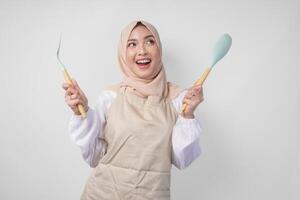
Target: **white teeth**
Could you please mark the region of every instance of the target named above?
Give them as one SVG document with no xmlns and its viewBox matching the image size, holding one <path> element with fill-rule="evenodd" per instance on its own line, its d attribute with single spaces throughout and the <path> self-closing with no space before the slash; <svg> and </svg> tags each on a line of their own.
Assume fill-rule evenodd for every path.
<svg viewBox="0 0 300 200">
<path fill-rule="evenodd" d="M 136 61 L 138 62 L 136 63 L 141 64 L 147 63 L 151 61 L 150 59 L 145 59 L 141 60 Z"/>
</svg>

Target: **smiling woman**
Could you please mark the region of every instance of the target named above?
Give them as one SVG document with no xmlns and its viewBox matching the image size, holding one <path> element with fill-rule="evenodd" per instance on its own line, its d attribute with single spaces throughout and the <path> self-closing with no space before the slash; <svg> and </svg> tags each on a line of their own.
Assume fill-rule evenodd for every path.
<svg viewBox="0 0 300 200">
<path fill-rule="evenodd" d="M 81 199 L 86 200 L 98 199 L 109 200 L 128 200 L 135 199 L 142 200 L 146 199 L 165 200 L 170 200 L 170 175 L 172 164 L 180 169 L 187 168 L 200 154 L 199 138 L 201 131 L 199 120 L 194 117 L 193 112 L 203 98 L 201 87 L 183 89 L 167 80 L 161 57 L 162 56 L 161 43 L 156 29 L 150 24 L 144 21 L 134 21 L 125 27 L 121 34 L 118 51 L 118 61 L 123 74 L 122 82 L 108 87 L 100 94 L 97 105 L 93 108 L 89 108 L 86 96 L 74 79 L 74 86 L 67 84 L 62 85 L 66 91 L 66 101 L 74 113 L 70 122 L 69 130 L 71 138 L 81 149 L 84 160 L 94 169 L 87 181 Z M 81 118 L 77 106 L 80 102 L 86 108 L 87 118 Z M 189 109 L 183 115 L 179 114 L 183 101 L 189 105 Z"/>
<path fill-rule="evenodd" d="M 148 80 L 152 80 L 154 76 L 158 73 L 161 67 L 160 62 L 161 64 L 161 57 L 160 50 L 156 41 L 154 37 L 150 31 L 146 27 L 140 23 L 139 22 L 135 28 L 132 31 L 128 40 L 127 47 L 127 51 L 126 58 L 128 66 L 131 67 L 136 76 L 142 79 Z"/>
</svg>

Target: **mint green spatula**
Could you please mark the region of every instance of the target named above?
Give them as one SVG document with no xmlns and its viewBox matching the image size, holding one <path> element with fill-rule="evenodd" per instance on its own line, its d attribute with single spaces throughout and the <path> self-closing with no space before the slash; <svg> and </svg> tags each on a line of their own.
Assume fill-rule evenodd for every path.
<svg viewBox="0 0 300 200">
<path fill-rule="evenodd" d="M 203 73 L 200 77 L 194 84 L 194 86 L 197 85 L 202 85 L 206 79 L 209 73 L 217 62 L 223 58 L 226 55 L 230 48 L 232 43 L 232 39 L 230 35 L 226 33 L 227 34 L 223 34 L 216 43 L 213 50 L 211 59 L 210 66 L 206 68 L 205 69 Z M 187 106 L 187 104 L 183 104 L 181 112 L 183 113 L 185 110 Z"/>
</svg>

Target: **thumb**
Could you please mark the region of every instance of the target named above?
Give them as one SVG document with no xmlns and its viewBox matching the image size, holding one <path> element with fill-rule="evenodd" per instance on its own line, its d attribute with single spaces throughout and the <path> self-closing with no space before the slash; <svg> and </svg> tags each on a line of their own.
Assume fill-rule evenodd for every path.
<svg viewBox="0 0 300 200">
<path fill-rule="evenodd" d="M 84 94 L 80 87 L 79 86 L 76 80 L 74 79 L 72 79 L 72 81 L 74 85 L 75 88 L 79 90 L 77 91 L 81 92 L 79 93 L 84 96 Z"/>
<path fill-rule="evenodd" d="M 76 80 L 74 79 L 72 79 L 72 84 L 73 82 L 74 87 L 81 91 L 81 89 L 78 84 Z"/>
</svg>

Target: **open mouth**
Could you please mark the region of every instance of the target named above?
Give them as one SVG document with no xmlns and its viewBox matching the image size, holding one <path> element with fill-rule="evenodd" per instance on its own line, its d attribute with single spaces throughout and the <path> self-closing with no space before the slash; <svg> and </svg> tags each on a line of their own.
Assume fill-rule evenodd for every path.
<svg viewBox="0 0 300 200">
<path fill-rule="evenodd" d="M 151 62 L 151 59 L 149 58 L 145 58 L 141 59 L 138 59 L 136 62 L 136 63 L 140 69 L 145 69 L 149 67 Z"/>
</svg>

